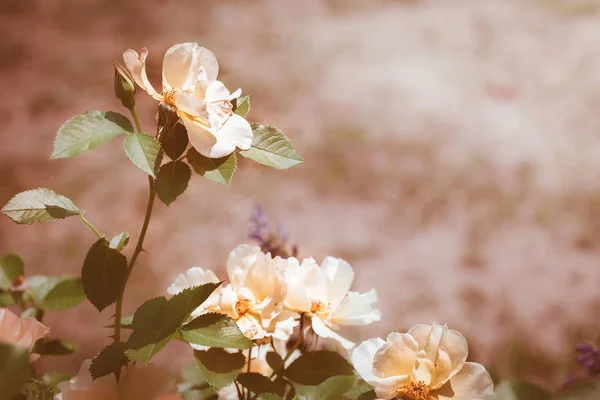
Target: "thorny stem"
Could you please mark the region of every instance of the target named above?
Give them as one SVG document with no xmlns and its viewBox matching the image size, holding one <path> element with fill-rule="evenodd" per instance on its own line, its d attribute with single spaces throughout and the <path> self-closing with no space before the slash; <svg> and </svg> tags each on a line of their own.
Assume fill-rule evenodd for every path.
<svg viewBox="0 0 600 400">
<path fill-rule="evenodd" d="M 99 232 L 85 217 L 83 214 L 79 214 L 83 222 L 101 239 L 105 236 Z"/>
<path fill-rule="evenodd" d="M 155 187 L 153 178 L 149 176 L 148 178 L 149 186 L 149 197 L 145 217 L 135 249 L 127 268 L 121 291 L 116 301 L 115 312 L 114 337 L 115 343 L 119 343 L 121 338 L 120 332 L 121 328 L 122 309 L 125 290 L 128 279 L 134 267 L 139 255 L 143 249 L 143 242 L 145 238 L 152 213 L 154 202 L 156 195 Z M 140 123 L 134 108 L 132 107 L 130 110 L 135 122 L 137 131 L 141 133 L 141 128 Z"/>
</svg>

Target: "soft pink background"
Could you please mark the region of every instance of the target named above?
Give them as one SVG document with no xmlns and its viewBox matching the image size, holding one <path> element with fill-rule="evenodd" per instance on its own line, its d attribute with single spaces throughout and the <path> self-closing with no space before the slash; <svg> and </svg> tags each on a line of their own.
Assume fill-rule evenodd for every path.
<svg viewBox="0 0 600 400">
<path fill-rule="evenodd" d="M 101 230 L 110 235 L 126 230 L 136 239 L 147 197 L 145 176 L 126 159 L 120 138 L 97 151 L 68 160 L 49 161 L 54 133 L 65 119 L 89 109 L 124 111 L 112 93 L 112 62 L 127 48 L 149 47 L 149 79 L 159 84 L 162 55 L 171 44 L 193 40 L 214 51 L 221 64 L 221 78 L 232 91 L 239 87 L 253 98 L 249 120 L 272 124 L 287 132 L 306 163 L 288 172 L 276 172 L 248 162 L 242 163 L 230 189 L 194 176 L 188 191 L 169 208 L 158 204 L 145 247 L 149 252 L 140 258 L 126 300 L 126 314 L 151 296 L 161 295 L 176 274 L 193 265 L 220 269 L 231 249 L 245 240 L 250 212 L 257 202 L 277 221 L 289 228 L 302 256 L 342 256 L 354 265 L 358 290 L 377 288 L 384 319 L 380 324 L 349 331 L 358 340 L 419 323 L 444 322 L 468 335 L 476 360 L 491 362 L 504 359 L 510 338 L 522 339 L 531 350 L 554 358 L 570 350 L 569 332 L 594 324 L 599 312 L 600 174 L 600 2 L 592 0 L 433 0 L 173 1 L 23 0 L 0 2 L 0 148 L 1 204 L 22 189 L 46 186 L 72 198 Z M 79 272 L 85 253 L 95 238 L 78 219 L 33 226 L 17 226 L 0 217 L 0 253 L 16 252 L 25 259 L 28 271 L 40 273 Z M 108 344 L 110 309 L 100 315 L 87 303 L 62 315 L 50 313 L 47 320 L 54 333 L 82 345 L 83 352 L 54 362 L 62 369 L 74 372 L 80 360 Z M 140 95 L 137 106 L 146 130 L 152 131 L 156 104 Z M 176 345 L 160 355 L 163 360 L 186 349 Z"/>
</svg>

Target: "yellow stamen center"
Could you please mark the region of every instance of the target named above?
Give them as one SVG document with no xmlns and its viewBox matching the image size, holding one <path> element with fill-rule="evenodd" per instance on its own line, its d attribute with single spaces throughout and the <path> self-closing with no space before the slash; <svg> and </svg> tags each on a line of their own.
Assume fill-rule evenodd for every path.
<svg viewBox="0 0 600 400">
<path fill-rule="evenodd" d="M 311 312 L 314 313 L 322 312 L 326 310 L 327 306 L 327 304 L 323 302 L 319 301 L 313 301 L 311 304 Z"/>
<path fill-rule="evenodd" d="M 167 103 L 173 106 L 175 106 L 176 93 L 176 89 L 167 89 L 169 90 L 165 90 L 161 93 L 163 97 L 165 103 Z"/>
<path fill-rule="evenodd" d="M 247 299 L 241 299 L 236 303 L 235 310 L 238 315 L 241 316 L 250 310 L 251 306 L 251 301 Z"/>
<path fill-rule="evenodd" d="M 416 383 L 412 382 L 398 391 L 397 395 L 400 399 L 413 400 L 428 400 L 429 398 L 430 388 L 425 382 L 421 381 Z"/>
</svg>

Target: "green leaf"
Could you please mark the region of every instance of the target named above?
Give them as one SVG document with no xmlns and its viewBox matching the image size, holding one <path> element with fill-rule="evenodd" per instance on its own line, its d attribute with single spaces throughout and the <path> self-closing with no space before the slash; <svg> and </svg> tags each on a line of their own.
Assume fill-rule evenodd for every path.
<svg viewBox="0 0 600 400">
<path fill-rule="evenodd" d="M 139 133 L 128 134 L 125 140 L 124 145 L 126 153 L 132 162 L 139 168 L 150 176 L 155 177 L 155 170 L 159 151 L 161 146 L 158 140 L 147 134 Z"/>
<path fill-rule="evenodd" d="M 28 380 L 32 373 L 32 369 L 29 364 L 29 350 L 23 347 L 14 346 L 0 341 L 0 393 L 4 399 L 10 399 L 22 390 L 23 387 Z"/>
<path fill-rule="evenodd" d="M 68 355 L 73 353 L 77 350 L 77 346 L 64 340 L 47 338 L 43 338 L 35 343 L 32 352 L 44 356 L 59 356 Z"/>
<path fill-rule="evenodd" d="M 253 345 L 252 341 L 245 337 L 236 324 L 231 318 L 223 314 L 215 313 L 208 313 L 199 316 L 187 324 L 180 328 L 179 332 L 183 340 L 187 341 L 188 343 L 213 347 L 243 349 L 248 349 Z"/>
<path fill-rule="evenodd" d="M 126 132 L 133 132 L 133 128 L 129 120 L 124 116 L 120 114 L 112 112 L 89 111 L 74 117 L 65 122 L 58 131 L 55 139 L 53 152 L 51 157 L 52 159 L 73 157 L 82 153 L 93 150 L 109 141 L 120 134 Z"/>
<path fill-rule="evenodd" d="M 122 232 L 116 235 L 110 240 L 109 247 L 118 251 L 120 251 L 128 244 L 129 240 L 129 236 L 127 232 Z"/>
<path fill-rule="evenodd" d="M 196 173 L 212 181 L 217 183 L 229 185 L 237 166 L 237 158 L 235 152 L 227 156 L 221 158 L 213 159 L 204 156 L 197 152 L 195 149 L 191 148 L 186 155 L 188 161 Z"/>
<path fill-rule="evenodd" d="M 133 361 L 147 362 L 167 344 L 175 335 L 179 327 L 188 319 L 192 312 L 200 306 L 220 284 L 208 283 L 187 289 L 167 300 L 163 296 L 153 299 L 143 304 L 135 313 L 131 327 L 133 331 L 129 338 L 127 356 Z"/>
<path fill-rule="evenodd" d="M 126 343 L 119 343 L 115 342 L 100 351 L 92 361 L 90 367 L 90 372 L 94 380 L 104 376 L 112 374 L 119 376 L 123 366 L 127 365 L 128 359 L 125 354 L 126 347 Z"/>
<path fill-rule="evenodd" d="M 0 289 L 7 290 L 12 287 L 12 283 L 15 279 L 24 275 L 24 264 L 22 260 L 19 256 L 13 254 L 10 254 L 0 257 Z"/>
<path fill-rule="evenodd" d="M 205 351 L 194 351 L 195 361 L 202 374 L 210 385 L 217 388 L 221 388 L 231 385 L 236 377 L 240 374 L 245 364 L 245 356 L 240 353 L 229 353 L 222 349 L 216 348 L 212 348 Z"/>
<path fill-rule="evenodd" d="M 167 156 L 173 160 L 177 160 L 183 153 L 187 147 L 189 143 L 188 135 L 185 126 L 181 123 L 177 123 L 171 129 L 162 140 L 162 146 L 164 151 Z"/>
<path fill-rule="evenodd" d="M 284 399 L 280 396 L 274 393 L 264 393 L 266 394 L 262 394 L 259 398 L 262 400 L 282 400 Z"/>
<path fill-rule="evenodd" d="M 344 398 L 344 394 L 353 388 L 356 380 L 355 376 L 334 376 L 327 379 L 317 386 L 305 386 L 299 385 L 297 388 L 297 392 L 303 399 L 310 400 L 338 400 Z"/>
<path fill-rule="evenodd" d="M 346 397 L 350 400 L 375 400 L 377 397 L 372 386 L 365 381 L 361 379 L 354 388 L 345 393 L 345 397 Z"/>
<path fill-rule="evenodd" d="M 232 105 L 233 107 L 232 111 L 236 114 L 240 116 L 245 118 L 248 113 L 249 113 L 250 109 L 250 97 L 248 96 L 244 96 L 236 99 L 232 101 Z"/>
<path fill-rule="evenodd" d="M 26 279 L 27 285 L 27 292 L 33 299 L 36 305 L 44 309 L 53 310 L 64 310 L 75 306 L 85 300 L 86 296 L 83 290 L 81 279 L 78 277 L 70 275 L 63 275 L 61 276 L 33 276 Z"/>
<path fill-rule="evenodd" d="M 283 364 L 283 360 L 280 354 L 276 353 L 278 352 L 271 351 L 266 354 L 266 361 L 273 371 L 278 371 L 282 368 Z"/>
<path fill-rule="evenodd" d="M 265 126 L 258 124 L 252 124 L 253 132 L 253 137 L 252 146 L 249 150 L 241 151 L 240 154 L 261 164 L 277 169 L 287 169 L 297 165 L 303 162 L 302 158 L 294 149 L 291 143 L 280 130 L 271 126 Z"/>
<path fill-rule="evenodd" d="M 495 388 L 495 395 L 494 400 L 547 400 L 551 398 L 551 394 L 538 386 L 532 383 L 520 381 L 506 381 Z M 570 398 L 568 396 L 565 400 Z"/>
<path fill-rule="evenodd" d="M 242 373 L 238 375 L 236 379 L 238 383 L 250 391 L 256 394 L 271 393 L 277 393 L 277 388 L 275 383 L 265 376 L 258 373 L 250 372 L 248 373 Z"/>
<path fill-rule="evenodd" d="M 106 239 L 102 238 L 92 245 L 86 256 L 82 269 L 82 276 L 83 288 L 87 297 L 94 306 L 100 311 L 116 301 L 124 284 L 127 268 L 127 258 L 115 249 L 109 247 L 109 243 Z"/>
<path fill-rule="evenodd" d="M 161 167 L 157 176 L 156 185 L 157 194 L 160 200 L 167 205 L 169 205 L 186 190 L 189 181 L 191 177 L 191 170 L 183 161 L 173 161 L 161 166 Z"/>
<path fill-rule="evenodd" d="M 354 371 L 352 366 L 338 353 L 331 351 L 322 350 L 303 354 L 285 369 L 285 376 L 289 379 L 297 383 L 304 385 L 318 385 L 330 377 L 340 375 L 353 375 Z"/>
<path fill-rule="evenodd" d="M 16 195 L 3 207 L 2 212 L 18 224 L 31 224 L 35 222 L 46 221 L 53 221 L 64 218 L 68 216 L 81 214 L 81 210 L 78 209 L 71 200 L 64 196 L 60 195 L 49 189 L 45 188 L 36 188 L 38 189 L 27 190 Z"/>
</svg>

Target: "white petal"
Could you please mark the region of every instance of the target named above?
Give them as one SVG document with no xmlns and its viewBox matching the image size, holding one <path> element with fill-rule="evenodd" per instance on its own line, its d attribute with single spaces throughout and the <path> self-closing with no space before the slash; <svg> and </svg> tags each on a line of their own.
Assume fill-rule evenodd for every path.
<svg viewBox="0 0 600 400">
<path fill-rule="evenodd" d="M 179 91 L 181 92 L 177 92 L 175 99 L 175 104 L 178 110 L 186 113 L 193 117 L 201 118 L 206 120 L 208 118 L 208 114 L 205 102 L 198 97 Z"/>
<path fill-rule="evenodd" d="M 166 51 L 163 61 L 163 87 L 168 88 L 173 88 L 186 90 L 194 86 L 198 78 L 201 66 L 199 56 L 202 48 L 196 43 L 181 43 L 173 46 Z"/>
<path fill-rule="evenodd" d="M 222 312 L 233 318 L 238 318 L 239 316 L 236 310 L 236 306 L 239 300 L 237 293 L 233 289 L 231 283 L 222 289 L 220 293 L 220 307 Z"/>
<path fill-rule="evenodd" d="M 349 292 L 347 296 L 344 300 L 334 312 L 332 318 L 333 323 L 341 325 L 367 325 L 381 320 L 381 312 L 378 310 L 373 308 L 372 306 L 377 300 L 377 295 L 375 289 L 373 289 L 366 293 L 360 294 L 356 292 Z"/>
<path fill-rule="evenodd" d="M 230 92 L 221 81 L 215 81 L 209 85 L 206 91 L 205 97 L 205 101 L 208 102 L 224 101 L 228 100 L 230 96 Z"/>
<path fill-rule="evenodd" d="M 309 312 L 311 308 L 311 304 L 304 289 L 304 273 L 306 270 L 301 267 L 297 259 L 292 257 L 287 259 L 288 264 L 285 270 L 285 279 L 287 286 L 287 293 L 285 301 L 286 307 L 292 310 L 300 312 Z"/>
<path fill-rule="evenodd" d="M 220 158 L 228 155 L 235 151 L 236 147 L 242 150 L 247 150 L 251 147 L 253 135 L 251 125 L 243 117 L 232 113 L 219 131 L 215 133 L 216 137 L 216 142 L 210 150 L 209 157 L 212 158 Z"/>
<path fill-rule="evenodd" d="M 380 379 L 374 375 L 373 367 L 374 357 L 378 350 L 386 344 L 386 341 L 380 338 L 373 338 L 361 343 L 352 353 L 351 360 L 355 369 L 365 381 L 371 384 L 375 383 Z"/>
<path fill-rule="evenodd" d="M 255 264 L 263 261 L 265 255 L 258 246 L 243 244 L 241 244 L 229 253 L 227 263 L 227 273 L 230 281 L 234 288 L 238 289 L 245 286 L 246 276 L 250 268 Z"/>
<path fill-rule="evenodd" d="M 352 348 L 356 345 L 354 343 L 344 338 L 325 325 L 324 323 L 318 316 L 314 315 L 311 320 L 312 328 L 317 335 L 324 338 L 329 338 L 334 340 L 340 343 L 347 350 Z"/>
<path fill-rule="evenodd" d="M 321 265 L 321 268 L 327 279 L 328 300 L 330 301 L 332 307 L 336 307 L 344 298 L 350 289 L 351 286 L 354 279 L 354 273 L 352 268 L 349 263 L 339 258 L 330 257 L 326 257 Z"/>
<path fill-rule="evenodd" d="M 145 63 L 148 52 L 146 48 L 142 48 L 140 56 L 135 50 L 131 49 L 124 52 L 123 57 L 125 63 L 135 82 L 150 95 L 157 100 L 162 100 L 162 98 L 153 87 L 148 79 L 145 68 Z"/>
<path fill-rule="evenodd" d="M 208 158 L 212 148 L 216 143 L 217 139 L 211 128 L 208 126 L 208 122 L 204 122 L 200 120 L 192 118 L 186 114 L 177 112 L 187 131 L 190 144 L 201 154 Z"/>
<path fill-rule="evenodd" d="M 409 329 L 408 333 L 412 335 L 419 344 L 420 349 L 424 350 L 432 361 L 436 364 L 438 357 L 438 350 L 441 345 L 451 359 L 451 371 L 448 377 L 449 379 L 460 370 L 466 360 L 468 353 L 468 347 L 465 337 L 459 332 L 448 329 L 446 325 L 442 325 L 435 323 L 431 325 L 416 325 Z"/>
<path fill-rule="evenodd" d="M 304 258 L 300 267 L 303 271 L 303 284 L 306 295 L 311 301 L 319 301 L 326 304 L 329 302 L 327 287 L 327 278 L 315 260 L 311 258 Z"/>
<path fill-rule="evenodd" d="M 435 392 L 439 400 L 486 400 L 491 399 L 494 395 L 494 389 L 493 382 L 489 374 L 482 365 L 477 363 L 467 362 L 455 376 L 439 390 Z"/>
</svg>

